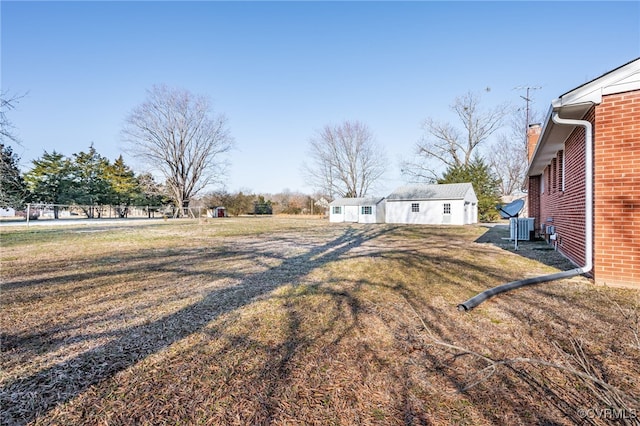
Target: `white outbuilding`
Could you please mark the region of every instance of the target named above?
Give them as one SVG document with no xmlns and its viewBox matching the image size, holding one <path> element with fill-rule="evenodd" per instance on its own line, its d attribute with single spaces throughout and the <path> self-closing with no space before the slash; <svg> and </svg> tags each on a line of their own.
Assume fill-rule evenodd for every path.
<svg viewBox="0 0 640 426">
<path fill-rule="evenodd" d="M 0 209 L 0 217 L 15 217 L 16 213 L 14 208 L 10 207 L 3 207 L 1 208 Z"/>
<path fill-rule="evenodd" d="M 329 218 L 330 222 L 376 223 L 384 223 L 385 219 L 385 199 L 381 197 L 376 197 L 372 198 L 340 198 L 333 201 L 329 204 L 330 208 Z"/>
<path fill-rule="evenodd" d="M 478 223 L 478 200 L 471 183 L 457 183 L 455 184 L 423 184 L 400 187 L 386 198 L 385 215 L 385 223 L 398 224 L 431 224 L 462 225 Z"/>
</svg>

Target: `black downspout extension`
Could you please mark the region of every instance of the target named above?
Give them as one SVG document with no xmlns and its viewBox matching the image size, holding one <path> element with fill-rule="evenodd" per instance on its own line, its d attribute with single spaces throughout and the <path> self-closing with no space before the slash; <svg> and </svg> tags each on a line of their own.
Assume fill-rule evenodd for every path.
<svg viewBox="0 0 640 426">
<path fill-rule="evenodd" d="M 486 300 L 498 294 L 530 285 L 542 283 L 562 279 L 569 278 L 590 272 L 593 266 L 592 260 L 593 258 L 593 147 L 592 126 L 590 122 L 585 120 L 564 119 L 559 117 L 557 112 L 553 111 L 553 123 L 580 126 L 585 127 L 585 239 L 585 266 L 567 271 L 510 282 L 484 291 L 457 306 L 458 310 L 465 312 L 474 308 Z"/>
<path fill-rule="evenodd" d="M 565 271 L 548 275 L 535 277 L 511 282 L 489 289 L 458 305 L 457 307 L 459 311 L 468 311 L 474 308 L 486 300 L 498 294 L 513 290 L 529 285 L 537 284 L 561 279 L 570 278 L 584 273 L 583 268 L 579 268 Z"/>
</svg>

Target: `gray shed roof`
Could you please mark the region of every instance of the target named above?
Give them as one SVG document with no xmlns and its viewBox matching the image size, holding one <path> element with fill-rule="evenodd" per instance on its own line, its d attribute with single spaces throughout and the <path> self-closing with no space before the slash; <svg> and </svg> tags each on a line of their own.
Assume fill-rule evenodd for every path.
<svg viewBox="0 0 640 426">
<path fill-rule="evenodd" d="M 330 206 L 371 206 L 376 205 L 384 199 L 383 197 L 370 197 L 368 198 L 340 198 L 336 199 L 330 203 Z"/>
<path fill-rule="evenodd" d="M 445 200 L 464 199 L 469 190 L 473 191 L 474 195 L 473 187 L 471 183 L 457 183 L 455 184 L 420 184 L 404 186 L 397 189 L 386 198 L 389 200 L 436 200 L 440 199 Z"/>
</svg>

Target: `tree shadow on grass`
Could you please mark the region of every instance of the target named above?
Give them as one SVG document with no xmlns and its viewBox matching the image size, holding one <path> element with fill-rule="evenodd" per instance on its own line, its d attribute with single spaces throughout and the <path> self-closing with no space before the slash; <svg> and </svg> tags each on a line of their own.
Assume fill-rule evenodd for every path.
<svg viewBox="0 0 640 426">
<path fill-rule="evenodd" d="M 264 424 L 281 422 L 327 424 L 365 423 L 414 424 L 468 423 L 499 424 L 557 424 L 580 423 L 576 414 L 583 401 L 576 399 L 564 406 L 558 384 L 542 382 L 537 370 L 507 370 L 471 390 L 462 391 L 475 376 L 467 377 L 466 373 L 482 370 L 487 365 L 464 354 L 441 350 L 425 337 L 415 310 L 438 339 L 501 356 L 503 340 L 491 334 L 511 331 L 504 323 L 493 323 L 484 317 L 505 311 L 498 309 L 463 318 L 439 293 L 452 287 L 455 292 L 472 292 L 479 282 L 504 280 L 514 273 L 490 262 L 493 252 L 481 246 L 463 243 L 451 247 L 451 234 L 426 240 L 431 231 L 409 241 L 397 227 L 341 227 L 337 238 L 322 235 L 323 243 L 300 241 L 293 233 L 278 237 L 285 250 L 273 248 L 274 241 L 255 239 L 255 243 L 233 246 L 233 255 L 222 255 L 217 267 L 240 256 L 246 262 L 263 261 L 259 274 L 230 268 L 200 270 L 175 264 L 184 261 L 198 264 L 216 252 L 173 257 L 168 252 L 157 253 L 166 258 L 147 265 L 179 278 L 188 275 L 197 282 L 209 272 L 212 281 L 228 280 L 239 284 L 210 291 L 203 300 L 150 323 L 114 331 L 112 341 L 34 375 L 14 380 L 1 389 L 3 409 L 7 403 L 17 404 L 0 421 L 21 425 L 31 420 L 63 424 L 98 423 L 108 414 L 110 424 L 196 423 L 198 409 L 209 424 Z M 232 327 L 237 321 L 225 315 L 255 302 L 280 298 L 273 320 L 282 332 L 264 339 L 256 330 L 270 331 L 270 324 L 260 306 L 240 312 L 246 327 Z M 388 327 L 397 350 L 390 351 L 368 338 L 378 328 Z M 304 276 L 336 260 L 347 261 L 320 281 Z M 547 313 L 549 301 L 527 301 L 515 296 L 511 308 L 517 312 L 525 303 Z M 213 369 L 220 374 L 211 380 L 184 386 L 182 378 L 209 374 Z M 363 277 L 348 269 L 362 258 L 362 265 L 378 270 Z M 164 348 L 196 333 L 194 340 L 164 353 Z M 430 381 L 458 391 L 455 396 L 442 395 L 442 389 L 430 387 Z M 338 369 L 348 372 L 348 382 L 336 382 L 335 375 Z M 389 267 L 415 272 L 401 279 Z M 307 300 L 317 294 L 324 301 L 315 305 Z M 324 321 L 315 321 L 314 312 L 325 313 Z M 54 410 L 55 406 L 74 399 L 69 405 Z M 453 256 L 464 246 L 465 256 Z M 138 258 L 126 265 L 134 270 Z M 378 298 L 376 291 L 384 291 L 385 298 Z M 541 405 L 550 413 L 535 411 Z M 71 325 L 84 318 L 73 317 Z M 542 401 L 532 403 L 532 395 Z"/>
<path fill-rule="evenodd" d="M 211 291 L 200 301 L 150 323 L 132 327 L 120 332 L 114 340 L 30 376 L 16 379 L 5 384 L 0 390 L 0 405 L 3 409 L 0 420 L 4 424 L 26 424 L 45 414 L 54 407 L 70 400 L 92 386 L 110 378 L 119 372 L 130 367 L 149 356 L 202 329 L 210 322 L 222 315 L 249 304 L 259 297 L 287 284 L 293 284 L 313 270 L 338 259 L 350 250 L 389 231 L 392 228 L 375 228 L 357 229 L 348 227 L 337 238 L 293 257 L 285 258 L 279 265 L 258 273 L 247 274 L 236 285 Z"/>
</svg>

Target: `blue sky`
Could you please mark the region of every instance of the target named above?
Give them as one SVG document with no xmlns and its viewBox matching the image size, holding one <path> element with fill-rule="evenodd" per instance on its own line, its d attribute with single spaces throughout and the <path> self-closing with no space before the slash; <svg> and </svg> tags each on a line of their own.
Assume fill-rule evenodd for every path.
<svg viewBox="0 0 640 426">
<path fill-rule="evenodd" d="M 640 56 L 640 2 L 434 2 L 145 2 L 18 2 L 2 0 L 1 5 L 2 91 L 14 94 L 28 93 L 9 115 L 23 144 L 13 147 L 25 169 L 46 150 L 68 155 L 86 150 L 92 142 L 99 153 L 113 160 L 124 151 L 120 133 L 125 116 L 146 98 L 146 90 L 159 83 L 210 96 L 216 111 L 226 114 L 237 148 L 228 156 L 231 163 L 226 186 L 231 192 L 240 189 L 272 194 L 286 189 L 311 193 L 301 173 L 310 137 L 323 126 L 357 119 L 368 125 L 389 157 L 389 168 L 381 194 L 403 183 L 398 161 L 412 156 L 414 146 L 422 135 L 421 122 L 427 117 L 456 123 L 448 108 L 455 97 L 470 91 L 482 93 L 483 106 L 491 107 L 503 102 L 525 105 L 516 87 L 542 86 L 533 92 L 535 109 L 546 112 L 551 100 L 587 81 Z M 126 162 L 142 172 L 135 160 L 124 155 Z"/>
</svg>

